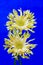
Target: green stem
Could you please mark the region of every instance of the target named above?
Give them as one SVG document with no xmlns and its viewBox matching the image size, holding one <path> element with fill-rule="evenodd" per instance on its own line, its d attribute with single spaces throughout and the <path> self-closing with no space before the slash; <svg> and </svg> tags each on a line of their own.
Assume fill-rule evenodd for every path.
<svg viewBox="0 0 43 65">
<path fill-rule="evenodd" d="M 22 65 L 22 63 L 20 57 L 21 56 L 18 56 L 18 60 L 20 65 Z"/>
<path fill-rule="evenodd" d="M 14 59 L 14 65 L 16 65 L 16 59 Z"/>
</svg>

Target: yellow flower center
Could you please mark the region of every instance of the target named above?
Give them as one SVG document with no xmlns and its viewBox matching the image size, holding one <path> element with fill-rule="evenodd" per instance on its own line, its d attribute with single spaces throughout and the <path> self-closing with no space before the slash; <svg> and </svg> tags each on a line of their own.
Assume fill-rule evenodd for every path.
<svg viewBox="0 0 43 65">
<path fill-rule="evenodd" d="M 19 26 L 23 26 L 25 23 L 25 21 L 24 21 L 22 16 L 19 16 L 16 22 Z"/>
<path fill-rule="evenodd" d="M 15 45 L 16 49 L 22 49 L 23 47 L 23 42 L 20 40 L 16 40 Z"/>
</svg>

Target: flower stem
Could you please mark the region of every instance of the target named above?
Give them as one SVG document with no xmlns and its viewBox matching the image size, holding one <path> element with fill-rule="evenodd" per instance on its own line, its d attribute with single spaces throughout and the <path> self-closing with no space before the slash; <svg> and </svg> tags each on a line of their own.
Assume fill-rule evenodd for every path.
<svg viewBox="0 0 43 65">
<path fill-rule="evenodd" d="M 14 65 L 16 65 L 16 59 L 14 59 Z"/>
<path fill-rule="evenodd" d="M 22 64 L 19 54 L 18 56 L 18 60 L 20 65 L 22 65 Z"/>
</svg>

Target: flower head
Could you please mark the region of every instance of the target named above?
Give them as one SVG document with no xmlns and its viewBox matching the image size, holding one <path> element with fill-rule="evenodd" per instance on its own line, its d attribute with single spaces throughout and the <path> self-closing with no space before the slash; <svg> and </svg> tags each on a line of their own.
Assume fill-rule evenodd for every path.
<svg viewBox="0 0 43 65">
<path fill-rule="evenodd" d="M 9 21 L 6 23 L 8 30 L 13 30 L 15 28 L 21 30 L 19 31 L 24 30 L 29 30 L 33 32 L 35 31 L 31 30 L 37 26 L 33 25 L 36 24 L 34 17 L 34 13 L 32 13 L 28 10 L 22 12 L 22 10 L 20 9 L 17 10 L 21 13 L 19 15 L 16 10 L 13 9 L 13 13 L 10 13 L 8 17 L 10 21 Z"/>
<path fill-rule="evenodd" d="M 19 34 L 13 35 L 15 34 L 10 32 L 8 36 L 9 36 L 9 39 L 6 39 L 5 37 L 5 46 L 4 44 L 5 49 L 8 48 L 7 52 L 10 53 L 12 53 L 12 56 L 17 59 L 18 58 L 18 54 L 19 55 L 24 58 L 28 58 L 29 57 L 25 54 L 31 55 L 29 54 L 33 54 L 31 50 L 32 49 L 36 46 L 35 44 L 31 44 L 26 42 L 26 40 L 29 36 L 30 38 L 30 34 L 24 34 L 24 37 L 20 37 Z"/>
</svg>

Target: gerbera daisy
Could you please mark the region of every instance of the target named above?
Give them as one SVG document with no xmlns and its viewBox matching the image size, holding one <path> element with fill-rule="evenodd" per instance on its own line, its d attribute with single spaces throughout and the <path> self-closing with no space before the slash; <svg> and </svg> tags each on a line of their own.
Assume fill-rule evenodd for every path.
<svg viewBox="0 0 43 65">
<path fill-rule="evenodd" d="M 29 54 L 33 54 L 33 52 L 31 50 L 37 45 L 35 44 L 30 44 L 30 41 L 33 41 L 31 40 L 27 42 L 26 41 L 27 38 L 30 37 L 30 34 L 24 34 L 24 37 L 20 37 L 19 34 L 16 34 L 16 36 L 14 35 L 15 34 L 10 32 L 8 36 L 10 38 L 8 39 L 5 38 L 5 46 L 4 44 L 5 49 L 9 49 L 7 51 L 8 53 L 12 53 L 12 56 L 17 59 L 18 59 L 18 55 L 22 57 L 23 58 L 30 58 L 25 54 L 31 55 Z M 29 42 L 29 43 L 28 44 L 28 42 Z"/>
<path fill-rule="evenodd" d="M 18 9 L 18 12 L 17 11 L 13 9 L 13 13 L 10 13 L 8 17 L 9 21 L 6 23 L 8 30 L 13 30 L 15 28 L 21 30 L 19 31 L 25 30 L 29 30 L 33 32 L 34 32 L 33 29 L 33 28 L 37 27 L 33 24 L 36 24 L 36 22 L 34 18 L 34 13 L 32 13 L 28 10 L 22 12 L 22 9 Z M 18 13 L 19 11 L 20 13 L 19 15 Z"/>
</svg>

